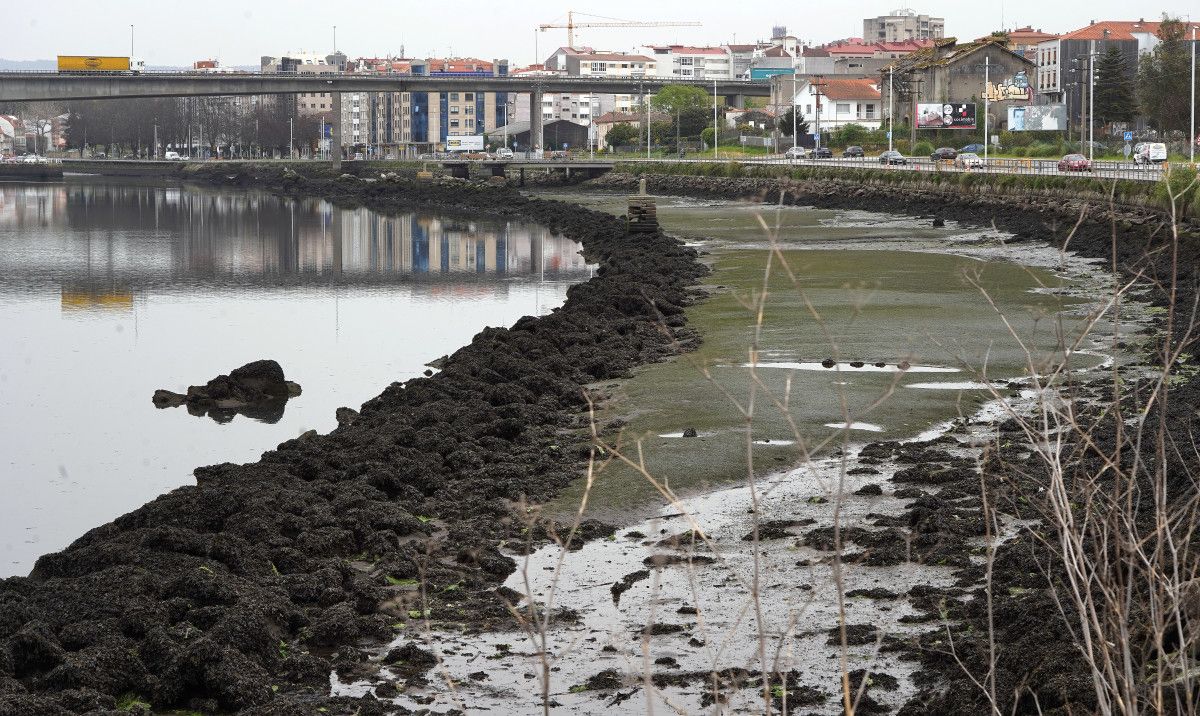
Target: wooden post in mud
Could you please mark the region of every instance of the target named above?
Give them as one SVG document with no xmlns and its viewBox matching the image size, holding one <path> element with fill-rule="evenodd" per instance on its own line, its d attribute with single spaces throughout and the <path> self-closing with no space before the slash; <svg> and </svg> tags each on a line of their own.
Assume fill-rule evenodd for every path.
<svg viewBox="0 0 1200 716">
<path fill-rule="evenodd" d="M 659 230 L 659 223 L 658 208 L 654 203 L 654 198 L 646 193 L 646 179 L 642 178 L 637 184 L 638 193 L 629 198 L 629 211 L 625 211 L 625 230 L 632 234 L 652 234 Z"/>
<path fill-rule="evenodd" d="M 626 216 L 627 233 L 655 233 L 658 229 L 655 199 L 646 193 L 646 181 L 643 177 L 639 183 L 639 194 L 628 197 L 628 208 Z"/>
</svg>

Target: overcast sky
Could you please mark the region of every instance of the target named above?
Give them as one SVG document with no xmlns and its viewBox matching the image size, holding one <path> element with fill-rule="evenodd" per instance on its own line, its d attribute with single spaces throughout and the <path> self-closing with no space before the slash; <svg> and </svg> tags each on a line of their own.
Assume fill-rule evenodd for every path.
<svg viewBox="0 0 1200 716">
<path fill-rule="evenodd" d="M 557 46 L 566 45 L 566 30 L 534 31 L 539 23 L 564 23 L 568 2 L 459 0 L 447 3 L 405 0 L 369 0 L 364 3 L 297 0 L 60 0 L 50 3 L 20 2 L 6 6 L 0 58 L 14 60 L 52 59 L 58 54 L 129 55 L 131 23 L 134 27 L 134 54 L 151 65 L 187 65 L 198 59 L 217 58 L 225 65 L 257 65 L 260 56 L 304 50 L 330 52 L 336 23 L 338 48 L 353 57 L 404 53 L 411 57 L 450 56 L 508 59 L 517 67 L 535 60 L 535 34 L 539 61 Z M 702 27 L 578 29 L 576 42 L 602 49 L 627 50 L 646 43 L 718 44 L 768 38 L 773 24 L 786 25 L 790 33 L 813 44 L 861 34 L 861 18 L 889 13 L 898 3 L 858 0 L 794 3 L 771 1 L 608 0 L 575 6 L 627 21 L 701 21 Z M 971 39 L 1001 27 L 1030 26 L 1061 33 L 1100 19 L 1159 19 L 1163 12 L 1186 18 L 1190 12 L 1200 18 L 1195 0 L 1165 0 L 1154 8 L 1115 0 L 1076 3 L 1023 0 L 968 2 L 961 0 L 922 0 L 913 10 L 946 18 L 946 34 Z"/>
</svg>

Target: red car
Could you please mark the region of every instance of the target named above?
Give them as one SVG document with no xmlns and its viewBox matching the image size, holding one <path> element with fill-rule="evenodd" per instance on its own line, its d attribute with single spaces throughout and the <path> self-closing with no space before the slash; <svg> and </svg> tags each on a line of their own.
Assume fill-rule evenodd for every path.
<svg viewBox="0 0 1200 716">
<path fill-rule="evenodd" d="M 1091 163 L 1083 154 L 1070 154 L 1063 157 L 1058 163 L 1058 170 L 1062 172 L 1077 171 L 1081 172 L 1086 171 L 1091 172 Z"/>
</svg>

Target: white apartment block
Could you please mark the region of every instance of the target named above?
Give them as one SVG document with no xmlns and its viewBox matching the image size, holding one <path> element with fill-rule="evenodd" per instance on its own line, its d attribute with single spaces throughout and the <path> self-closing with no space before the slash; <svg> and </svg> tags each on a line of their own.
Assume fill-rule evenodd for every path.
<svg viewBox="0 0 1200 716">
<path fill-rule="evenodd" d="M 671 77 L 685 79 L 729 79 L 733 77 L 731 54 L 730 49 L 723 47 L 698 47 L 677 45 L 644 46 L 644 54 L 654 59 L 656 74 L 661 77 Z"/>
</svg>

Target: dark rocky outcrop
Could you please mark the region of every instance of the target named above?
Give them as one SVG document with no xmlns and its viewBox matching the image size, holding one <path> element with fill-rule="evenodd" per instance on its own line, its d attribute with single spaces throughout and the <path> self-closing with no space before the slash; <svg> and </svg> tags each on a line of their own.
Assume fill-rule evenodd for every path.
<svg viewBox="0 0 1200 716">
<path fill-rule="evenodd" d="M 217 422 L 229 422 L 237 413 L 267 422 L 275 422 L 281 417 L 287 400 L 302 393 L 298 383 L 286 380 L 283 369 L 275 360 L 258 360 L 239 367 L 227 375 L 219 375 L 202 386 L 190 385 L 184 395 L 160 388 L 153 393 L 152 402 L 160 409 L 185 405 L 191 414 L 199 416 L 207 415 Z"/>
<path fill-rule="evenodd" d="M 421 209 L 524 218 L 580 241 L 597 268 L 593 279 L 570 288 L 563 306 L 545 317 L 526 317 L 507 329 L 487 329 L 442 362 L 436 375 L 393 384 L 355 413 L 344 411 L 334 432 L 285 441 L 252 465 L 223 464 L 196 469 L 197 485 L 180 488 L 83 535 L 65 550 L 41 557 L 30 575 L 0 580 L 0 714 L 66 714 L 108 709 L 113 703 L 143 702 L 156 711 L 249 712 L 258 714 L 383 713 L 380 702 L 328 696 L 329 673 L 362 674 L 379 663 L 366 660 L 359 648 L 420 630 L 424 621 L 481 626 L 512 623 L 501 582 L 516 566 L 497 549 L 502 540 L 523 540 L 521 501 L 543 502 L 581 473 L 589 448 L 586 431 L 587 385 L 629 374 L 639 364 L 662 360 L 697 339 L 684 325 L 684 308 L 693 300 L 690 287 L 704 272 L 695 251 L 662 234 L 628 236 L 618 218 L 565 203 L 527 198 L 516 192 L 460 182 L 364 181 L 226 164 L 206 178 L 218 183 L 312 196 L 384 211 Z M 404 661 L 419 670 L 428 658 Z"/>
</svg>

